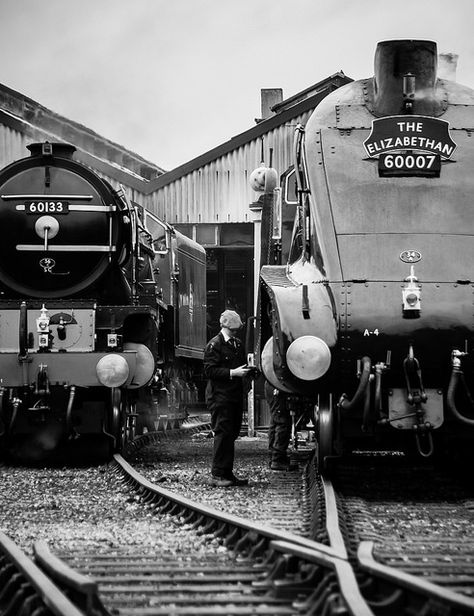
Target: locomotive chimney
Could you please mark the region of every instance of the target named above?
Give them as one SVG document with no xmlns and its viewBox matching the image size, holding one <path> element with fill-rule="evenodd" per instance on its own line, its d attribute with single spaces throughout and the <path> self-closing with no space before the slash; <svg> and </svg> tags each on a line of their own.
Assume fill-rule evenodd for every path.
<svg viewBox="0 0 474 616">
<path fill-rule="evenodd" d="M 25 147 L 30 151 L 32 157 L 41 156 L 51 156 L 53 155 L 61 158 L 72 159 L 73 154 L 76 150 L 75 146 L 69 144 L 56 142 L 51 143 L 46 141 L 47 142 L 33 143 Z"/>
<path fill-rule="evenodd" d="M 409 112 L 407 108 L 406 86 L 408 79 L 413 84 L 414 92 L 412 92 L 413 106 L 410 112 L 422 115 L 439 115 L 441 111 L 441 101 L 436 100 L 437 62 L 437 47 L 435 42 L 424 40 L 395 40 L 378 42 L 375 56 L 374 91 L 374 113 L 379 116 L 403 114 Z"/>
</svg>

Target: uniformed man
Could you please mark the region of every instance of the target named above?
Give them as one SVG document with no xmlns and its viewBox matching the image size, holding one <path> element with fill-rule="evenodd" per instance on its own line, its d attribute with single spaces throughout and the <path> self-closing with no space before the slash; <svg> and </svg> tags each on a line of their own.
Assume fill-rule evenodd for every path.
<svg viewBox="0 0 474 616">
<path fill-rule="evenodd" d="M 248 375 L 251 369 L 246 366 L 245 350 L 242 343 L 236 336 L 237 332 L 242 328 L 242 322 L 238 313 L 231 310 L 225 310 L 220 317 L 221 331 L 208 342 L 204 354 L 204 371 L 208 381 L 206 392 L 206 400 L 211 417 L 211 425 L 214 435 L 213 458 L 211 472 L 211 484 L 220 487 L 240 486 L 248 484 L 248 479 L 238 478 L 233 473 L 235 442 L 240 433 L 243 411 L 243 378 Z"/>
</svg>

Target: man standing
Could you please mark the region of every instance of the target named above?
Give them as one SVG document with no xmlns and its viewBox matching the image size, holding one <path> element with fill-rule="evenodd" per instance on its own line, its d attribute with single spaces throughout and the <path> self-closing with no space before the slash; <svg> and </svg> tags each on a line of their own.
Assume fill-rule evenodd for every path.
<svg viewBox="0 0 474 616">
<path fill-rule="evenodd" d="M 293 470 L 287 451 L 290 441 L 292 424 L 291 417 L 286 404 L 286 394 L 272 386 L 267 380 L 265 383 L 265 397 L 270 410 L 270 423 L 268 435 L 269 441 L 270 467 L 272 470 L 281 471 Z"/>
<path fill-rule="evenodd" d="M 215 486 L 222 487 L 246 485 L 249 480 L 237 478 L 233 472 L 235 441 L 239 435 L 242 422 L 243 408 L 243 378 L 251 371 L 246 366 L 245 350 L 241 341 L 234 336 L 242 327 L 241 317 L 235 311 L 227 310 L 220 315 L 221 331 L 208 342 L 204 354 L 204 372 L 208 380 L 206 391 L 206 400 L 211 416 L 211 425 L 214 435 L 214 440 L 211 483 Z"/>
</svg>

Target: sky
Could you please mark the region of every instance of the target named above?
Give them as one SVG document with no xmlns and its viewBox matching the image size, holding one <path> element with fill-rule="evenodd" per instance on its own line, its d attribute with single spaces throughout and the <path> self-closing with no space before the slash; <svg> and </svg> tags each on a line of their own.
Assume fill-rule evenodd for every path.
<svg viewBox="0 0 474 616">
<path fill-rule="evenodd" d="M 340 70 L 355 80 L 373 76 L 373 58 L 377 42 L 390 39 L 429 39 L 437 42 L 439 53 L 449 52 L 459 54 L 457 81 L 474 88 L 474 0 L 302 0 L 0 0 L 0 83 L 29 97 L 53 111 L 81 124 L 167 170 L 174 168 L 202 154 L 252 127 L 260 116 L 260 89 L 265 88 L 282 88 L 284 98 L 288 98 Z"/>
</svg>

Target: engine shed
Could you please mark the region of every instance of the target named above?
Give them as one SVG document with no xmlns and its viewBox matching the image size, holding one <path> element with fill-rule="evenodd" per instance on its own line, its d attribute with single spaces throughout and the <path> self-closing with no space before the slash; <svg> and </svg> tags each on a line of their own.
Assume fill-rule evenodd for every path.
<svg viewBox="0 0 474 616">
<path fill-rule="evenodd" d="M 219 331 L 219 314 L 228 308 L 238 311 L 244 321 L 254 314 L 255 262 L 255 219 L 252 206 L 260 197 L 249 184 L 250 174 L 262 164 L 273 167 L 281 177 L 291 165 L 295 125 L 304 123 L 322 99 L 336 89 L 353 80 L 340 71 L 285 100 L 280 88 L 261 89 L 261 116 L 253 120 L 251 128 L 178 167 L 168 171 L 87 128 L 48 109 L 20 93 L 0 84 L 0 168 L 26 155 L 26 146 L 35 142 L 64 142 L 76 146 L 76 159 L 100 175 L 116 189 L 123 188 L 130 200 L 145 208 L 205 248 L 207 261 L 207 339 Z"/>
<path fill-rule="evenodd" d="M 294 96 L 284 100 L 282 89 L 274 88 L 261 90 L 261 117 L 256 119 L 254 126 L 196 158 L 152 180 L 151 207 L 156 214 L 205 247 L 207 255 L 207 292 L 208 338 L 217 333 L 220 312 L 228 308 L 238 311 L 244 320 L 254 313 L 254 216 L 251 205 L 260 197 L 251 187 L 249 181 L 251 173 L 263 163 L 276 169 L 282 175 L 291 164 L 294 130 L 298 123 L 304 124 L 314 108 L 329 93 L 352 80 L 339 71 Z"/>
<path fill-rule="evenodd" d="M 130 198 L 205 247 L 207 255 L 207 290 L 208 336 L 214 335 L 218 329 L 219 314 L 226 308 L 236 309 L 244 320 L 253 313 L 254 264 L 254 242 L 253 215 L 249 207 L 259 196 L 249 186 L 249 176 L 262 162 L 273 167 L 281 174 L 290 166 L 294 129 L 298 123 L 303 124 L 319 102 L 332 91 L 353 80 L 339 72 L 284 100 L 281 88 L 261 89 L 261 117 L 254 120 L 254 126 L 183 165 L 168 171 L 85 127 L 50 110 L 20 93 L 0 84 L 0 168 L 24 156 L 27 144 L 37 141 L 61 141 L 73 144 L 77 149 L 76 159 L 96 171 L 115 188 L 124 187 Z"/>
</svg>

